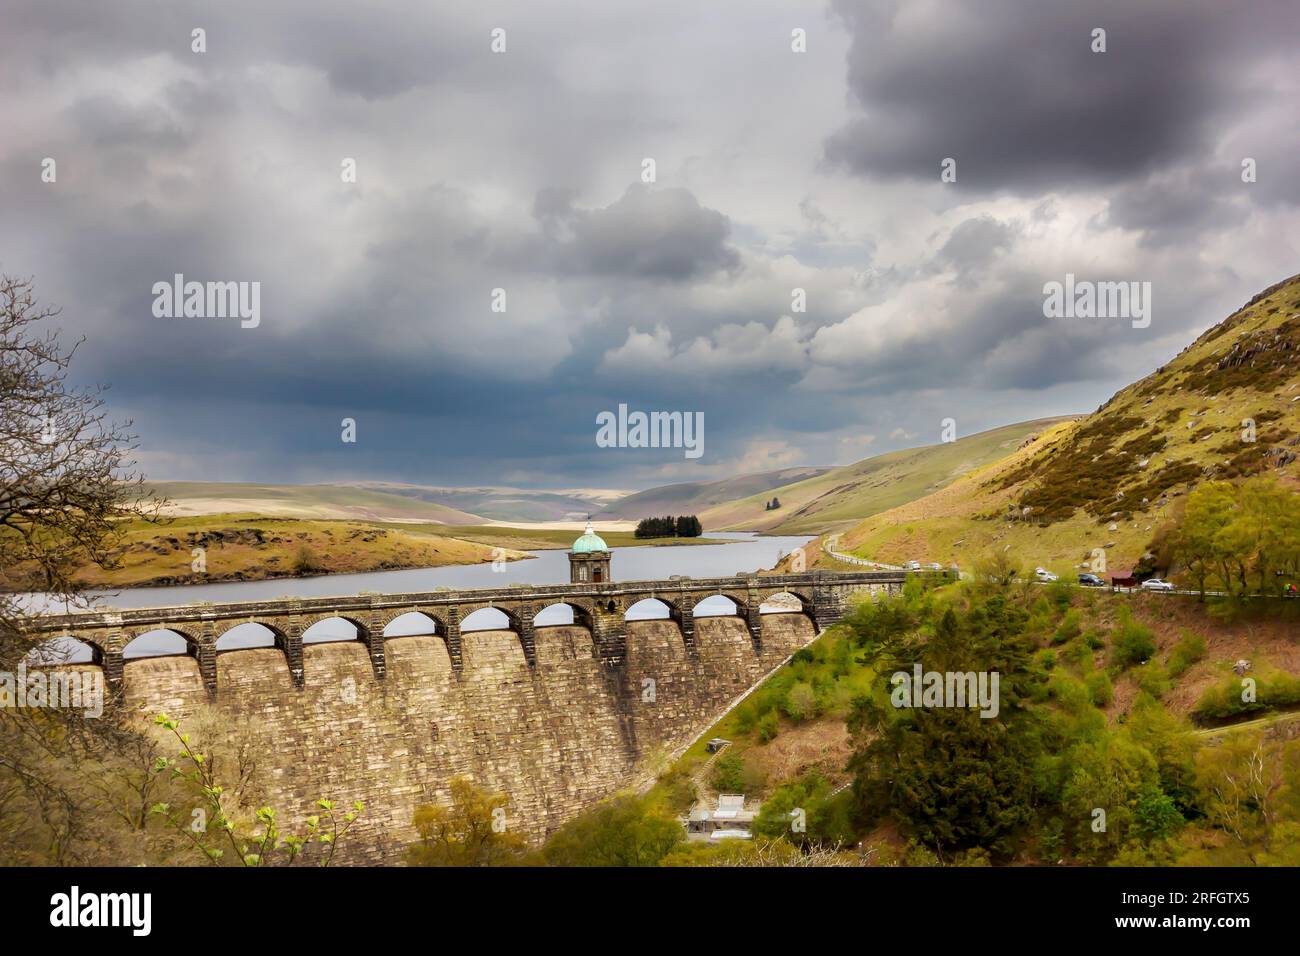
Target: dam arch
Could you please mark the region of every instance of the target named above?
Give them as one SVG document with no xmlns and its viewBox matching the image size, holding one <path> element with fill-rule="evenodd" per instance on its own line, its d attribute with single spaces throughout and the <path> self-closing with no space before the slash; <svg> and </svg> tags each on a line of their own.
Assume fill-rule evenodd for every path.
<svg viewBox="0 0 1300 956">
<path fill-rule="evenodd" d="M 190 634 L 173 627 L 163 627 L 136 631 L 125 636 L 121 652 L 124 660 L 135 660 L 152 657 L 187 656 L 199 657 L 200 642 Z"/>
</svg>

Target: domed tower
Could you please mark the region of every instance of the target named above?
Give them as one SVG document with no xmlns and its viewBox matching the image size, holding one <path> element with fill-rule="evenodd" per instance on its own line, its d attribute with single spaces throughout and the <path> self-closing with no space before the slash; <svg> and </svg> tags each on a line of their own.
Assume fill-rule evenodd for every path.
<svg viewBox="0 0 1300 956">
<path fill-rule="evenodd" d="M 611 572 L 610 568 L 612 555 L 604 540 L 594 532 L 589 516 L 585 531 L 573 544 L 569 557 L 572 583 L 599 583 L 611 581 Z"/>
</svg>

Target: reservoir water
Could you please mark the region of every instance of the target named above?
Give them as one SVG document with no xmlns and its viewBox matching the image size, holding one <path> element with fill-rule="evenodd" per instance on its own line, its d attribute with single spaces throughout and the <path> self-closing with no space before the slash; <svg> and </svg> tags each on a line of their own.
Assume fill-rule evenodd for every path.
<svg viewBox="0 0 1300 956">
<path fill-rule="evenodd" d="M 462 589 L 531 584 L 567 583 L 570 575 L 566 549 L 533 551 L 531 559 L 508 562 L 494 571 L 491 563 L 258 581 L 125 589 L 91 594 L 97 608 L 125 609 L 186 604 L 200 601 L 223 602 L 281 598 L 355 595 L 362 591 L 393 593 L 430 591 L 440 587 Z M 720 577 L 771 568 L 781 557 L 810 540 L 810 536 L 759 536 L 752 533 L 716 532 L 706 537 L 724 540 L 724 544 L 615 548 L 611 571 L 615 581 L 667 579 L 673 575 Z M 129 658 L 184 651 L 184 641 L 163 631 L 137 638 L 126 651 Z M 265 631 L 257 625 L 238 625 L 220 642 L 222 650 L 266 644 Z M 314 625 L 304 641 L 351 639 L 356 634 L 346 622 L 334 620 Z M 504 626 L 504 614 L 485 609 L 466 618 L 464 630 Z M 703 600 L 695 612 L 701 616 L 732 613 L 733 606 L 727 598 L 715 597 Z M 538 626 L 571 623 L 571 610 L 556 605 L 537 616 Z M 628 619 L 665 617 L 662 606 L 646 607 L 629 612 Z M 416 632 L 399 628 L 386 631 L 390 636 Z"/>
</svg>

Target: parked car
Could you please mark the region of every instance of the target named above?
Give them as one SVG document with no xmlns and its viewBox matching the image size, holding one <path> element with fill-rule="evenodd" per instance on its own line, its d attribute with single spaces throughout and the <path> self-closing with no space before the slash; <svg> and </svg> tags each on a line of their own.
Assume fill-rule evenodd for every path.
<svg viewBox="0 0 1300 956">
<path fill-rule="evenodd" d="M 910 560 L 905 565 L 905 570 L 912 571 L 917 571 L 921 570 L 921 564 L 915 560 Z"/>
<path fill-rule="evenodd" d="M 1104 586 L 1104 581 L 1097 575 L 1090 573 L 1080 573 L 1078 576 L 1078 584 L 1082 586 L 1091 587 L 1100 587 Z"/>
<path fill-rule="evenodd" d="M 1038 580 L 1042 582 L 1054 582 L 1058 580 L 1058 576 L 1042 567 L 1040 567 L 1035 570 L 1035 575 Z"/>
<path fill-rule="evenodd" d="M 935 562 L 931 562 L 925 566 L 927 570 L 938 571 L 942 571 L 943 567 L 939 563 Z"/>
<path fill-rule="evenodd" d="M 1141 588 L 1145 590 L 1158 591 L 1170 591 L 1174 590 L 1173 584 L 1158 578 L 1152 578 L 1146 580 L 1141 583 Z"/>
</svg>

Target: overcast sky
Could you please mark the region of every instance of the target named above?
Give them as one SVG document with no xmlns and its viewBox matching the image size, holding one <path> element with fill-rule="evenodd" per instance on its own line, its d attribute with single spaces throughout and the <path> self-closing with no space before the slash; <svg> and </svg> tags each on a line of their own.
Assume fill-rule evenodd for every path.
<svg viewBox="0 0 1300 956">
<path fill-rule="evenodd" d="M 1014 421 L 1091 410 L 1270 284 L 1300 270 L 1300 6 L 1281 0 L 877 2 L 422 2 L 101 0 L 6 0 L 0 44 L 0 271 L 32 277 L 68 335 L 85 336 L 77 378 L 110 384 L 111 412 L 133 421 L 152 478 L 272 481 L 388 480 L 440 484 L 631 488 L 802 464 L 844 464 L 878 452 L 939 441 L 943 418 L 955 418 L 958 436 Z M 1043 284 L 1066 276 L 1152 283 L 1152 322 L 1044 318 Z M 597 448 L 595 416 L 622 403 L 634 409 L 704 412 L 704 451 Z M 152 285 L 178 273 L 191 280 L 261 282 L 261 320 L 154 317 Z M 356 419 L 356 443 L 341 442 L 342 418 Z M 943 159 L 956 159 L 956 182 L 941 182 Z M 193 28 L 206 30 L 206 53 L 192 52 Z M 342 182 L 343 159 L 356 160 L 356 183 Z M 1255 159 L 1257 182 L 1242 182 L 1243 159 Z M 506 289 L 506 312 L 491 311 L 495 288 Z M 793 30 L 806 31 L 806 53 L 791 50 Z M 493 28 L 505 30 L 505 53 L 491 50 Z M 1092 52 L 1096 27 L 1106 29 L 1106 52 Z M 56 160 L 56 181 L 41 181 L 45 158 Z M 806 290 L 806 312 L 791 308 L 794 288 Z M 655 160 L 656 182 L 643 183 L 643 159 Z"/>
</svg>

